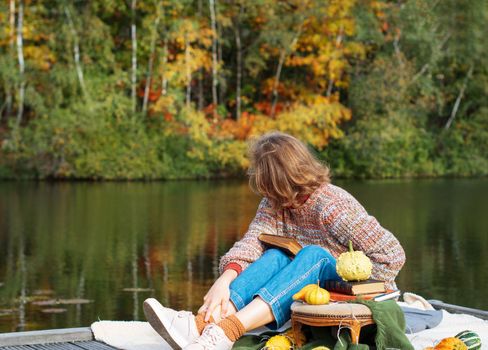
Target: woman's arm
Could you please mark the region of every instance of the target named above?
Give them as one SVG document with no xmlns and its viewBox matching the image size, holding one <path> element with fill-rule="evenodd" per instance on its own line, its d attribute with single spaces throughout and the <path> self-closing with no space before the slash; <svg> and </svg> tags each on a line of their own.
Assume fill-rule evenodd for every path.
<svg viewBox="0 0 488 350">
<path fill-rule="evenodd" d="M 205 312 L 205 321 L 207 321 L 219 305 L 221 312 L 220 317 L 225 318 L 229 307 L 230 291 L 229 287 L 231 283 L 238 275 L 243 270 L 262 255 L 264 248 L 258 238 L 260 233 L 273 233 L 275 224 L 270 205 L 266 199 L 263 199 L 258 208 L 256 215 L 243 238 L 234 244 L 232 248 L 222 257 L 219 264 L 220 276 L 215 282 L 204 297 L 204 302 L 198 313 Z"/>
<path fill-rule="evenodd" d="M 229 305 L 230 297 L 230 285 L 233 280 L 238 276 L 237 272 L 233 270 L 228 270 L 223 272 L 221 276 L 214 282 L 212 286 L 203 298 L 204 302 L 198 311 L 198 313 L 205 313 L 204 318 L 205 322 L 208 322 L 216 307 L 220 306 L 220 318 L 225 318 L 227 314 Z"/>
<path fill-rule="evenodd" d="M 349 194 L 350 198 L 340 197 L 331 201 L 330 205 L 322 213 L 322 220 L 328 232 L 347 249 L 349 240 L 352 241 L 354 249 L 363 251 L 371 260 L 373 264 L 372 278 L 387 281 L 390 288 L 395 286 L 395 278 L 405 262 L 405 254 L 403 249 L 396 237 L 389 231 L 382 227 L 376 219 L 368 214 L 364 208 Z"/>
</svg>

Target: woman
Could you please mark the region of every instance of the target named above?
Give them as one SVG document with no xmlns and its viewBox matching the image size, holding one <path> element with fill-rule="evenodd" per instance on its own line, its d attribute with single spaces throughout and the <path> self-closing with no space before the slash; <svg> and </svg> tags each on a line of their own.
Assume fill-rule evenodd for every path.
<svg viewBox="0 0 488 350">
<path fill-rule="evenodd" d="M 373 217 L 346 191 L 330 183 L 328 168 L 318 162 L 303 143 L 292 136 L 274 131 L 261 137 L 251 147 L 250 154 L 251 164 L 249 172 L 251 188 L 263 197 L 256 214 L 246 234 L 220 260 L 221 275 L 207 293 L 197 316 L 185 311 L 178 312 L 164 307 L 154 299 L 145 300 L 144 307 L 146 317 L 155 330 L 175 349 L 182 348 L 196 350 L 230 349 L 235 341 L 247 331 L 266 325 L 271 328 L 279 328 L 289 319 L 292 295 L 308 284 L 329 279 L 339 279 L 335 267 L 335 259 L 346 250 L 350 239 L 357 250 L 362 250 L 373 262 L 372 278 L 386 281 L 388 288 L 396 288 L 394 280 L 405 261 L 405 254 L 397 239 Z M 260 233 L 265 233 L 296 238 L 304 247 L 293 260 L 278 249 L 265 250 L 258 238 Z"/>
</svg>

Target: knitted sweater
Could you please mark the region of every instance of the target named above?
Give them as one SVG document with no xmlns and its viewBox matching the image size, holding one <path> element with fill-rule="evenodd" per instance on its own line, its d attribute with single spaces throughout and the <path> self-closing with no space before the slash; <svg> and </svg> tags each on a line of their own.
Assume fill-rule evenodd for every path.
<svg viewBox="0 0 488 350">
<path fill-rule="evenodd" d="M 263 198 L 258 208 L 256 215 L 242 239 L 236 242 L 233 246 L 220 260 L 219 269 L 221 274 L 229 264 L 233 265 L 238 264 L 243 270 L 262 255 L 265 248 L 258 239 L 259 234 L 265 233 L 294 238 L 303 246 L 310 245 L 319 245 L 326 249 L 336 258 L 342 253 L 348 251 L 348 240 L 352 241 L 354 249 L 363 251 L 371 260 L 373 264 L 372 278 L 387 281 L 387 288 L 396 288 L 394 280 L 405 261 L 405 253 L 399 242 L 391 232 L 381 226 L 375 218 L 369 215 L 360 203 L 350 194 L 340 187 L 330 184 L 323 184 L 312 193 L 305 203 L 298 208 L 274 211 L 268 199 Z"/>
</svg>

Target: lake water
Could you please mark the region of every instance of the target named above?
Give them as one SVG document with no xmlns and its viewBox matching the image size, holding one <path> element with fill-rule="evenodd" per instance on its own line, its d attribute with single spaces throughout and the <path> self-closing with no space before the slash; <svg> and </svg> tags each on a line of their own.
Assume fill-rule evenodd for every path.
<svg viewBox="0 0 488 350">
<path fill-rule="evenodd" d="M 141 304 L 146 297 L 152 296 L 175 308 L 195 310 L 201 305 L 202 297 L 217 275 L 218 259 L 246 229 L 255 212 L 259 198 L 250 192 L 245 181 L 236 181 L 124 183 L 0 183 L 0 332 L 66 327 L 87 326 L 99 319 L 124 320 L 144 320 Z M 447 302 L 488 310 L 488 179 L 451 180 L 341 181 L 335 183 L 351 192 L 381 224 L 392 231 L 400 240 L 407 254 L 407 262 L 397 280 L 400 289 Z"/>
</svg>

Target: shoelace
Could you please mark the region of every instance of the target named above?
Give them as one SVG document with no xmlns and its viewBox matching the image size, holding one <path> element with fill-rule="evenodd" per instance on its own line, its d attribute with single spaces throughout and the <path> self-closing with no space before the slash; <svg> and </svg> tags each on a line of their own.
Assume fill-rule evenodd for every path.
<svg viewBox="0 0 488 350">
<path fill-rule="evenodd" d="M 205 329 L 202 335 L 198 338 L 197 338 L 195 342 L 201 345 L 202 345 L 205 350 L 213 350 L 219 341 L 223 339 L 223 332 L 218 326 L 214 324 L 209 324 Z"/>
<path fill-rule="evenodd" d="M 191 318 L 191 316 L 193 316 L 192 312 L 181 310 L 183 311 L 178 311 L 176 315 L 172 320 L 170 326 L 170 330 L 173 326 L 173 324 L 176 318 L 182 318 L 186 317 L 188 322 L 187 329 L 187 336 L 191 335 L 190 334 Z"/>
</svg>

